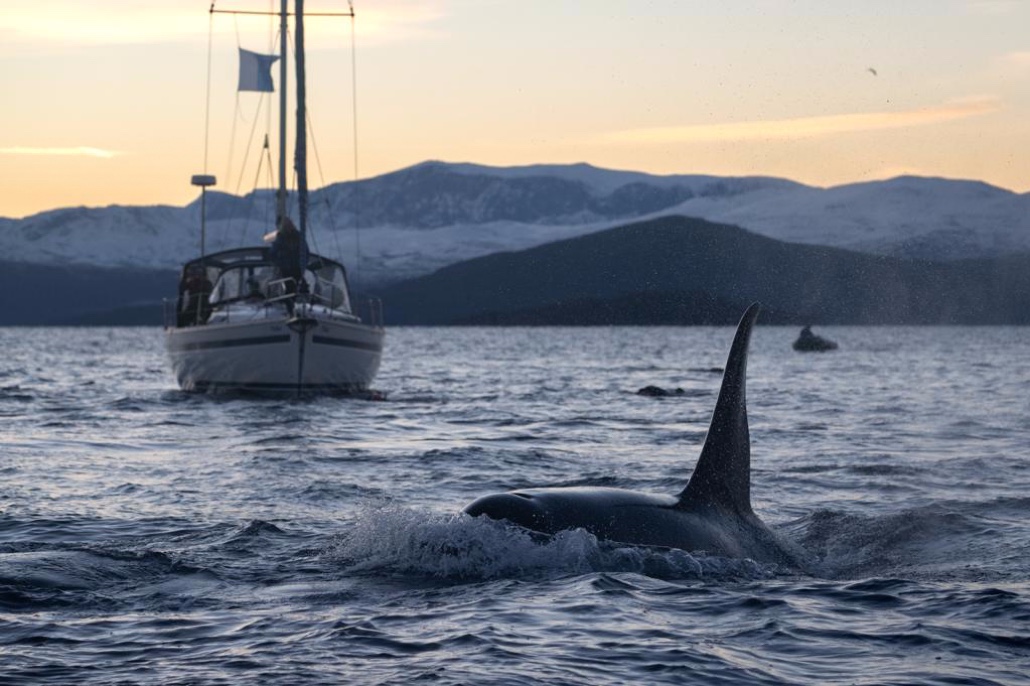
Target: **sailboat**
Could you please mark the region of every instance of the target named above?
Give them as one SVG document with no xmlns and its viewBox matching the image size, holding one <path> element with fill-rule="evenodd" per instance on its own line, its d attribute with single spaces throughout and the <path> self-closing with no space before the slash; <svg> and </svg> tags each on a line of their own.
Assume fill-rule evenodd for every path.
<svg viewBox="0 0 1030 686">
<path fill-rule="evenodd" d="M 353 309 L 347 274 L 342 263 L 307 250 L 308 194 L 306 160 L 306 95 L 304 45 L 304 0 L 295 0 L 296 102 L 295 170 L 297 177 L 297 225 L 287 214 L 286 161 L 288 0 L 281 0 L 280 18 L 279 179 L 276 203 L 276 225 L 263 244 L 204 254 L 205 190 L 216 182 L 212 175 L 195 175 L 191 182 L 201 188 L 201 255 L 184 263 L 174 314 L 166 313 L 166 347 L 177 382 L 184 391 L 222 391 L 270 394 L 367 393 L 380 365 L 384 339 L 381 308 L 374 300 L 365 321 Z"/>
</svg>

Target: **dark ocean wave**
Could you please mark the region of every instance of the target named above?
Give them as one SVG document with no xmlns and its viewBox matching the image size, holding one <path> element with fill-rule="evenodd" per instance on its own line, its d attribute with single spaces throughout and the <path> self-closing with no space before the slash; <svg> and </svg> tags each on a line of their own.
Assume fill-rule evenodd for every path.
<svg viewBox="0 0 1030 686">
<path fill-rule="evenodd" d="M 579 529 L 548 537 L 460 514 L 463 506 L 487 492 L 552 486 L 618 487 L 671 495 L 683 489 L 704 441 L 731 330 L 662 328 L 636 329 L 392 329 L 378 384 L 387 402 L 324 397 L 284 401 L 181 393 L 165 368 L 158 329 L 0 330 L 6 356 L 0 376 L 0 684 L 338 684 L 342 683 L 525 684 L 1019 684 L 1030 661 L 1030 478 L 1026 383 L 1030 375 L 1030 341 L 1020 329 L 846 328 L 832 335 L 843 344 L 835 356 L 812 359 L 789 349 L 796 331 L 759 326 L 753 339 L 748 382 L 753 504 L 760 518 L 808 554 L 803 570 L 688 551 L 605 542 Z M 635 392 L 656 383 L 685 393 L 656 401 Z"/>
</svg>

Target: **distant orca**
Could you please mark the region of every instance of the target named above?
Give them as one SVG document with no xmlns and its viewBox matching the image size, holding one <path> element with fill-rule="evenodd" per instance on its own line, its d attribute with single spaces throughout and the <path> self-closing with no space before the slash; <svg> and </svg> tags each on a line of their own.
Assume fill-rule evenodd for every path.
<svg viewBox="0 0 1030 686">
<path fill-rule="evenodd" d="M 647 397 L 665 397 L 677 395 L 684 395 L 685 391 L 681 388 L 677 388 L 673 390 L 666 389 L 652 385 L 648 385 L 638 390 L 635 394 Z"/>
<path fill-rule="evenodd" d="M 805 326 L 800 333 L 798 338 L 794 342 L 792 346 L 795 351 L 804 352 L 821 352 L 835 350 L 838 348 L 837 343 L 813 333 L 810 326 Z"/>
<path fill-rule="evenodd" d="M 729 354 L 718 399 L 703 448 L 689 482 L 678 497 L 648 494 L 615 488 L 548 488 L 516 491 L 480 497 L 464 509 L 466 514 L 508 521 L 535 532 L 547 534 L 581 528 L 601 539 L 629 544 L 668 547 L 732 557 L 798 565 L 801 557 L 793 546 L 776 535 L 753 512 L 750 500 L 750 441 L 746 410 L 745 378 L 750 335 L 760 307 L 756 302 L 747 309 L 740 322 Z"/>
</svg>

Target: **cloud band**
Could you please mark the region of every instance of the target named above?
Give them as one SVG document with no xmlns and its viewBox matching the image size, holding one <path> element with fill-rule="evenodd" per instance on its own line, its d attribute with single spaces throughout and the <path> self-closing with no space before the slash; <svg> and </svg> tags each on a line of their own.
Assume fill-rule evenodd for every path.
<svg viewBox="0 0 1030 686">
<path fill-rule="evenodd" d="M 15 146 L 0 148 L 0 155 L 23 155 L 46 156 L 82 156 L 107 159 L 117 156 L 119 152 L 90 147 L 33 147 Z"/>
<path fill-rule="evenodd" d="M 608 143 L 657 144 L 781 140 L 822 137 L 848 133 L 918 127 L 958 120 L 989 114 L 998 110 L 1001 106 L 997 98 L 980 97 L 951 102 L 932 107 L 901 111 L 858 113 L 788 119 L 632 129 L 608 133 L 602 136 L 602 141 Z"/>
</svg>

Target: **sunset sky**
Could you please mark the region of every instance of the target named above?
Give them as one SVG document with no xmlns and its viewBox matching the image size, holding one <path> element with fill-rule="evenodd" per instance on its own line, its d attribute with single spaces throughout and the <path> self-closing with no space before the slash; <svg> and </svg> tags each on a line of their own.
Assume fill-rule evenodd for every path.
<svg viewBox="0 0 1030 686">
<path fill-rule="evenodd" d="M 652 0 L 520 0 L 356 0 L 358 175 L 369 177 L 429 159 L 500 165 L 577 162 L 663 174 L 774 175 L 822 186 L 908 174 L 978 179 L 1024 193 L 1030 186 L 1030 0 Z M 185 204 L 197 195 L 188 178 L 204 171 L 219 176 L 219 190 L 247 192 L 256 185 L 258 150 L 252 150 L 241 172 L 252 127 L 262 136 L 268 124 L 257 93 L 236 94 L 237 47 L 268 52 L 271 21 L 262 17 L 209 16 L 210 0 L 4 0 L 0 6 L 0 92 L 4 93 L 0 134 L 0 216 L 13 218 L 68 205 Z M 310 18 L 308 28 L 312 120 L 322 173 L 312 160 L 311 186 L 354 179 L 350 20 Z M 212 24 L 211 119 L 207 169 L 204 140 L 209 28 Z M 218 0 L 217 9 L 270 9 L 270 0 Z M 346 1 L 307 0 L 309 12 L 347 10 Z"/>
</svg>

